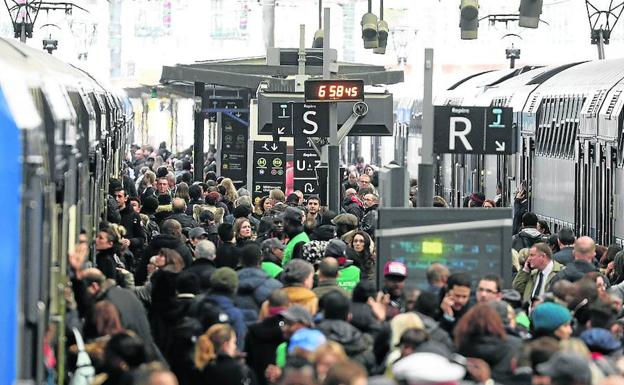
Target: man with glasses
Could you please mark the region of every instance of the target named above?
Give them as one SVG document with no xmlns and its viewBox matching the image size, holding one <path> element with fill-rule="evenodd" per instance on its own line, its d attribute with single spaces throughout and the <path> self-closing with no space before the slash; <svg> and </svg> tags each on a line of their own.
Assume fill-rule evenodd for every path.
<svg viewBox="0 0 624 385">
<path fill-rule="evenodd" d="M 484 302 L 488 302 L 500 300 L 502 297 L 501 289 L 502 287 L 502 281 L 501 277 L 495 274 L 487 274 L 481 278 L 478 284 L 477 289 L 476 298 L 478 303 Z"/>
<path fill-rule="evenodd" d="M 533 299 L 541 297 L 544 293 L 550 291 L 553 280 L 557 273 L 563 269 L 562 265 L 552 259 L 552 252 L 550 248 L 546 243 L 541 242 L 533 245 L 530 249 L 530 253 L 522 269 L 518 273 L 514 279 L 512 284 L 512 288 L 523 294 L 522 295 L 523 302 L 531 302 Z"/>
</svg>

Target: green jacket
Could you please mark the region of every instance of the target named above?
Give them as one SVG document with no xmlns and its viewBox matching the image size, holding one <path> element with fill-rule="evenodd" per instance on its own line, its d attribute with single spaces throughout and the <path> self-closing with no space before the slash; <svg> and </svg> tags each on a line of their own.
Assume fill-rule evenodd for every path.
<svg viewBox="0 0 624 385">
<path fill-rule="evenodd" d="M 360 280 L 361 274 L 360 268 L 356 266 L 352 265 L 339 271 L 339 274 L 337 280 L 338 286 L 351 293 Z"/>
<path fill-rule="evenodd" d="M 283 270 L 283 268 L 277 264 L 273 262 L 262 262 L 261 265 L 262 270 L 268 275 L 272 278 L 274 278 L 278 276 Z"/>
<path fill-rule="evenodd" d="M 336 279 L 325 279 L 327 280 L 320 281 L 316 287 L 312 290 L 316 295 L 319 300 L 326 294 L 333 291 L 337 291 L 342 294 L 346 297 L 350 298 L 352 294 L 339 286 Z"/>
<path fill-rule="evenodd" d="M 521 269 L 517 274 L 513 281 L 512 286 L 516 290 L 522 295 L 523 302 L 530 302 L 533 291 L 538 278 L 539 270 L 535 269 L 528 273 Z M 554 265 L 552 270 L 546 279 L 545 286 L 545 291 L 550 291 L 552 280 L 556 274 L 564 268 L 564 266 L 553 260 Z"/>
<path fill-rule="evenodd" d="M 284 250 L 284 255 L 282 261 L 282 266 L 284 266 L 292 259 L 294 248 L 298 243 L 302 242 L 306 243 L 311 242 L 306 232 L 301 232 L 293 238 L 289 240 Z"/>
</svg>

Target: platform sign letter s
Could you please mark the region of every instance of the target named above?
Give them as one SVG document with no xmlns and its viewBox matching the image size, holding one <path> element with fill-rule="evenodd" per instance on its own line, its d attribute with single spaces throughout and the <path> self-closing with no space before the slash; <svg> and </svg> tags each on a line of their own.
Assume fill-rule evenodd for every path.
<svg viewBox="0 0 624 385">
<path fill-rule="evenodd" d="M 316 111 L 306 111 L 303 115 L 303 122 L 313 127 L 311 128 L 313 129 L 303 129 L 303 133 L 306 135 L 315 135 L 318 130 L 318 126 L 317 122 L 316 122 L 309 117 L 311 114 L 313 118 L 314 117 L 316 116 Z"/>
<path fill-rule="evenodd" d="M 450 117 L 449 140 L 449 148 L 451 151 L 455 150 L 456 140 L 458 137 L 467 151 L 472 151 L 473 149 L 466 137 L 470 133 L 472 129 L 472 125 L 469 119 L 462 117 L 454 116 Z M 459 130 L 459 125 L 463 125 L 463 130 Z"/>
</svg>

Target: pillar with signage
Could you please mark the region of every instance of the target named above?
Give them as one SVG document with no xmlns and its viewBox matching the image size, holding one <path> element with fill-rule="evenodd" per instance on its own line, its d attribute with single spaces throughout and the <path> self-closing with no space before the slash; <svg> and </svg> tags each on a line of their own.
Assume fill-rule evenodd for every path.
<svg viewBox="0 0 624 385">
<path fill-rule="evenodd" d="M 266 141 L 254 141 L 253 148 L 252 176 L 253 180 L 252 187 L 252 195 L 254 203 L 262 197 L 269 195 L 270 191 L 277 188 L 285 192 L 286 170 L 286 143 L 280 141 L 276 142 Z"/>
<path fill-rule="evenodd" d="M 247 180 L 247 157 L 248 135 L 248 119 L 247 114 L 238 112 L 235 114 L 222 114 L 221 123 L 221 134 L 220 175 L 232 179 L 237 188 L 246 185 Z"/>
</svg>

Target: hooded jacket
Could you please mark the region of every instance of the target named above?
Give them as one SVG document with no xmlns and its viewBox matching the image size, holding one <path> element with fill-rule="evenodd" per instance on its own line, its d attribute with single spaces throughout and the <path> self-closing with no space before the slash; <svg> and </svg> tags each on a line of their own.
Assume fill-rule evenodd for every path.
<svg viewBox="0 0 624 385">
<path fill-rule="evenodd" d="M 246 267 L 237 272 L 239 279 L 238 292 L 235 301 L 237 307 L 243 311 L 245 315 L 245 320 L 247 324 L 257 321 L 259 310 L 265 300 L 267 300 L 273 291 L 282 287 L 282 283 L 270 277 L 260 268 Z"/>
<path fill-rule="evenodd" d="M 543 235 L 535 228 L 523 228 L 518 234 L 514 235 L 512 242 L 512 248 L 518 251 L 524 248 L 529 248 L 534 244 L 543 241 Z"/>
<path fill-rule="evenodd" d="M 348 356 L 355 361 L 361 364 L 370 372 L 375 367 L 375 357 L 373 353 L 373 341 L 370 335 L 364 334 L 354 326 L 343 320 L 337 320 L 329 319 L 321 322 L 317 327 L 328 339 L 341 344 Z"/>
</svg>

